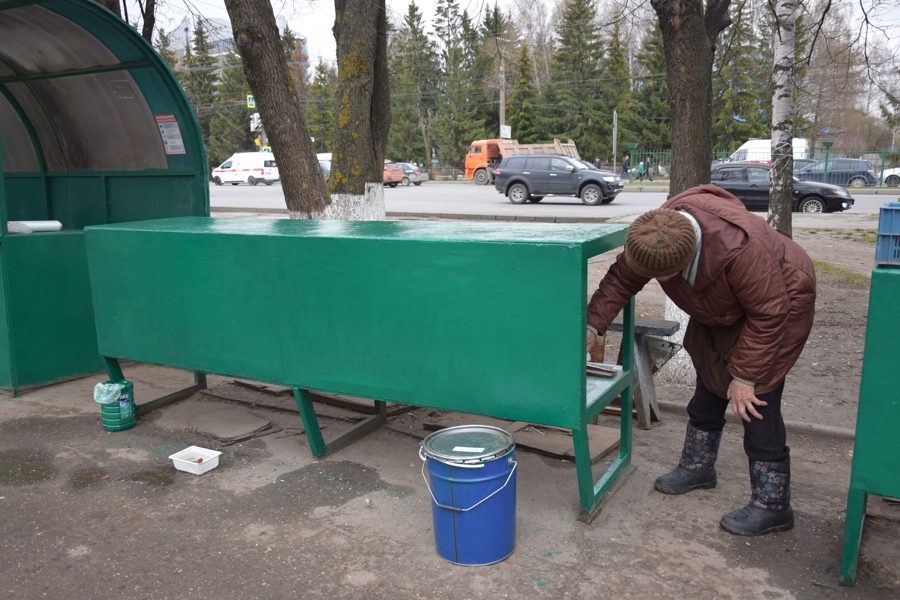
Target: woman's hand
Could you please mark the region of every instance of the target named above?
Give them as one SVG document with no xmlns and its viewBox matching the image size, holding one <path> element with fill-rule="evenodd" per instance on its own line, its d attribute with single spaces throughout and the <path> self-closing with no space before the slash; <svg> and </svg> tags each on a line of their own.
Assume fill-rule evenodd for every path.
<svg viewBox="0 0 900 600">
<path fill-rule="evenodd" d="M 759 419 L 763 419 L 763 416 L 756 410 L 756 406 L 767 406 L 767 402 L 758 399 L 755 395 L 755 387 L 748 385 L 737 380 L 733 379 L 730 384 L 727 393 L 727 397 L 731 402 L 732 411 L 743 420 L 749 422 L 751 421 L 751 415 Z"/>
</svg>

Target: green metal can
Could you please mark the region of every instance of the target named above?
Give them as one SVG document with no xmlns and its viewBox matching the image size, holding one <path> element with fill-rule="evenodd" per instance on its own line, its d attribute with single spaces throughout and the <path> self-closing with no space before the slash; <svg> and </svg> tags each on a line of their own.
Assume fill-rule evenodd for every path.
<svg viewBox="0 0 900 600">
<path fill-rule="evenodd" d="M 104 429 L 112 432 L 125 430 L 134 427 L 135 423 L 135 409 L 133 389 L 133 384 L 128 381 L 119 381 L 124 386 L 117 401 L 109 404 L 101 404 L 101 414 Z"/>
</svg>

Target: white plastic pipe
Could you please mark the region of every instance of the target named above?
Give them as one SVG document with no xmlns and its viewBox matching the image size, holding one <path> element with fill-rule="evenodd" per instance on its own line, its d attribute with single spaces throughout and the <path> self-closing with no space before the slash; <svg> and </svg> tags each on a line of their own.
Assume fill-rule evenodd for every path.
<svg viewBox="0 0 900 600">
<path fill-rule="evenodd" d="M 62 223 L 55 220 L 44 220 L 42 221 L 24 221 L 10 222 L 13 223 L 20 223 L 29 229 L 33 232 L 50 232 L 62 230 Z"/>
</svg>

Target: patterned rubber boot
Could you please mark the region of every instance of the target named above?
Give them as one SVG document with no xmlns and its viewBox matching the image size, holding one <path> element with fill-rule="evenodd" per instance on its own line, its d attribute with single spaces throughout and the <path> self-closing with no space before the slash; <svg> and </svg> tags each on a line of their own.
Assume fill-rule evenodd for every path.
<svg viewBox="0 0 900 600">
<path fill-rule="evenodd" d="M 780 461 L 750 461 L 751 502 L 743 508 L 727 514 L 719 521 L 723 528 L 738 535 L 753 536 L 763 535 L 772 532 L 792 529 L 794 525 L 794 517 L 790 502 L 790 458 Z"/>
<path fill-rule="evenodd" d="M 655 488 L 663 493 L 676 495 L 685 493 L 694 489 L 706 489 L 716 487 L 717 479 L 716 472 L 714 467 L 717 457 L 722 431 L 710 432 L 698 429 L 688 424 L 682 455 L 678 466 L 672 471 L 659 477 L 655 483 Z"/>
</svg>

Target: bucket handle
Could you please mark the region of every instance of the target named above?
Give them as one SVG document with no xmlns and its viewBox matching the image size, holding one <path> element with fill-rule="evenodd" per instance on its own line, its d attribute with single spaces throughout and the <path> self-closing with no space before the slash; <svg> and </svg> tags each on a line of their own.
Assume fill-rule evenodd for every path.
<svg viewBox="0 0 900 600">
<path fill-rule="evenodd" d="M 436 505 L 441 508 L 456 512 L 468 512 L 489 499 L 504 489 L 505 489 L 517 467 L 517 461 L 510 457 L 508 463 L 512 468 L 506 480 L 502 486 L 475 504 L 467 508 L 461 508 L 442 504 L 437 501 L 430 487 L 430 483 L 425 475 L 425 458 L 420 450 L 420 457 L 423 461 L 422 468 L 422 475 L 431 496 Z M 454 464 L 453 467 L 460 466 L 470 468 L 476 467 L 473 465 L 462 465 Z M 484 465 L 478 465 L 479 468 Z"/>
</svg>

